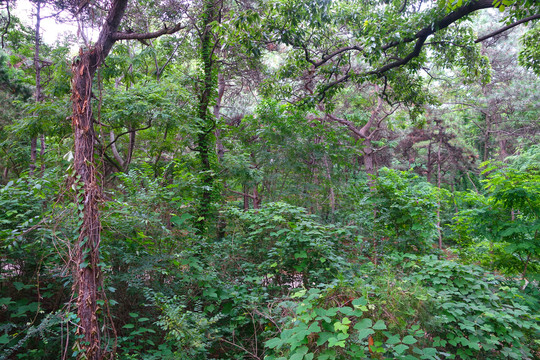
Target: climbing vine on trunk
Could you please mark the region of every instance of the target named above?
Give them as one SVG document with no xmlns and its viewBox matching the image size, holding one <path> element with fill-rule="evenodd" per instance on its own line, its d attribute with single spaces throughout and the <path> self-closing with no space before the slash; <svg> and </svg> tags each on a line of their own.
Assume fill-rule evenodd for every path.
<svg viewBox="0 0 540 360">
<path fill-rule="evenodd" d="M 221 0 L 205 0 L 203 6 L 203 12 L 201 16 L 201 28 L 200 39 L 201 43 L 200 54 L 200 59 L 202 67 L 197 113 L 197 119 L 199 123 L 197 129 L 196 149 L 199 157 L 201 171 L 198 198 L 198 213 L 197 228 L 201 234 L 207 233 L 211 225 L 209 221 L 215 210 L 213 204 L 218 200 L 219 192 L 215 177 L 215 170 L 217 159 L 215 151 L 215 139 L 214 130 L 216 126 L 216 120 L 212 113 L 210 108 L 217 96 L 217 74 L 218 70 L 215 55 L 216 41 L 212 29 L 215 22 L 219 21 L 222 4 Z"/>
</svg>

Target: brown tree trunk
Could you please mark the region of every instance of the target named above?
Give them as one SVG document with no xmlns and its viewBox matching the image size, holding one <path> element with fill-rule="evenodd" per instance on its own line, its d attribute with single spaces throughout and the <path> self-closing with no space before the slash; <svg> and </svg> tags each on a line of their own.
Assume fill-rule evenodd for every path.
<svg viewBox="0 0 540 360">
<path fill-rule="evenodd" d="M 101 270 L 99 266 L 99 248 L 101 227 L 98 204 L 101 197 L 94 157 L 94 144 L 96 139 L 93 124 L 91 101 L 92 78 L 97 68 L 98 64 L 91 52 L 82 53 L 72 66 L 72 123 L 75 140 L 74 168 L 76 173 L 75 184 L 80 189 L 77 194 L 76 201 L 81 212 L 79 216 L 82 221 L 75 252 L 75 285 L 78 292 L 77 306 L 80 323 L 78 332 L 81 337 L 78 346 L 82 358 L 91 359 L 101 359 L 100 332 L 97 316 L 97 310 L 98 290 L 101 285 Z"/>
<path fill-rule="evenodd" d="M 31 139 L 31 152 L 29 170 L 29 174 L 30 176 L 34 176 L 36 167 L 37 149 L 37 137 L 33 136 Z"/>
<path fill-rule="evenodd" d="M 42 134 L 40 136 L 40 142 L 41 144 L 40 149 L 41 167 L 40 172 L 41 170 L 41 175 L 42 177 L 45 169 L 45 158 L 44 160 L 45 152 L 45 136 L 46 135 Z"/>
<path fill-rule="evenodd" d="M 97 302 L 102 281 L 101 269 L 98 264 L 100 256 L 99 252 L 101 225 L 98 205 L 101 198 L 101 192 L 94 157 L 94 145 L 96 141 L 96 137 L 93 126 L 93 119 L 91 103 L 92 95 L 92 83 L 94 75 L 110 51 L 115 41 L 114 36 L 126 9 L 128 0 L 115 0 L 112 4 L 107 17 L 96 44 L 86 51 L 80 50 L 79 56 L 75 59 L 72 65 L 72 124 L 74 135 L 74 163 L 75 177 L 74 181 L 77 189 L 76 199 L 79 211 L 79 219 L 82 223 L 79 229 L 79 235 L 74 251 L 74 285 L 78 294 L 77 301 L 77 309 L 80 322 L 77 332 L 80 336 L 75 347 L 79 352 L 78 358 L 88 360 L 98 360 L 102 359 L 100 328 L 98 322 L 98 307 Z"/>
<path fill-rule="evenodd" d="M 260 208 L 260 204 L 262 200 L 260 195 L 258 191 L 258 187 L 256 184 L 253 189 L 253 207 L 254 209 L 258 209 Z"/>
</svg>

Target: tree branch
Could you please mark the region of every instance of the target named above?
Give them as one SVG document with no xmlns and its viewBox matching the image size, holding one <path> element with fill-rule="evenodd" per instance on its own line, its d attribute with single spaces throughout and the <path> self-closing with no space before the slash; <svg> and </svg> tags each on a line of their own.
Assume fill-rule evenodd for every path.
<svg viewBox="0 0 540 360">
<path fill-rule="evenodd" d="M 464 17 L 478 10 L 489 8 L 493 7 L 493 0 L 473 0 L 467 5 L 457 9 L 441 19 L 425 27 L 419 31 L 413 36 L 399 41 L 395 41 L 387 44 L 382 47 L 382 50 L 387 50 L 402 44 L 412 42 L 419 39 L 427 37 L 449 26 Z"/>
<path fill-rule="evenodd" d="M 141 40 L 152 39 L 168 34 L 173 34 L 177 32 L 182 29 L 188 27 L 179 23 L 174 26 L 175 27 L 169 28 L 165 27 L 160 30 L 154 32 L 144 33 L 117 32 L 112 35 L 113 40 Z"/>
<path fill-rule="evenodd" d="M 131 133 L 148 129 L 152 126 L 152 121 L 150 120 L 148 125 L 142 128 L 139 128 L 126 131 L 120 134 L 110 143 L 105 147 L 105 151 L 107 149 L 117 141 L 121 136 Z"/>
<path fill-rule="evenodd" d="M 475 44 L 476 43 L 482 42 L 490 38 L 500 34 L 514 27 L 519 25 L 533 20 L 540 19 L 540 14 L 536 14 L 522 19 L 499 29 L 490 33 L 475 40 Z"/>
</svg>

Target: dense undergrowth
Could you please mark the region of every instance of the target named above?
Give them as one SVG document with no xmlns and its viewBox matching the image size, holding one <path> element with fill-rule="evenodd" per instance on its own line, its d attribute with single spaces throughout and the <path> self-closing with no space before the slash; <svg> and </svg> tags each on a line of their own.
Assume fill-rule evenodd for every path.
<svg viewBox="0 0 540 360">
<path fill-rule="evenodd" d="M 263 208 L 245 211 L 232 201 L 220 213 L 222 228 L 219 239 L 198 237 L 190 210 L 193 193 L 193 177 L 181 163 L 172 163 L 156 179 L 152 167 L 142 167 L 117 177 L 115 190 L 108 191 L 103 207 L 102 267 L 105 279 L 100 311 L 107 349 L 115 352 L 118 359 L 428 359 L 533 359 L 539 356 L 538 237 L 530 234 L 531 227 L 538 227 L 538 171 L 529 167 L 526 176 L 500 171 L 488 175 L 485 195 L 445 193 L 411 173 L 382 169 L 369 190 L 367 180 L 354 180 L 347 194 L 349 207 L 330 221 L 309 213 L 306 209 L 282 202 L 264 204 Z M 46 173 L 41 179 L 23 178 L 0 188 L 1 236 L 0 359 L 58 359 L 75 355 L 72 346 L 77 335 L 77 318 L 71 293 L 70 247 L 76 236 L 76 208 L 69 200 L 69 191 L 58 192 L 65 180 L 56 173 Z M 445 250 L 437 249 L 438 228 L 434 209 L 440 204 Z M 483 213 L 488 210 L 506 221 L 495 230 Z M 505 218 L 508 208 L 519 209 L 518 217 Z M 499 242 L 486 235 L 495 231 L 503 234 Z"/>
</svg>

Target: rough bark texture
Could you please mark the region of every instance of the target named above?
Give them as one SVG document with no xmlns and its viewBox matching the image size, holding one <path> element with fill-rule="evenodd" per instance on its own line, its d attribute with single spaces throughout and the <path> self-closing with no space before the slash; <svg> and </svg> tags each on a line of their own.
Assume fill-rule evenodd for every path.
<svg viewBox="0 0 540 360">
<path fill-rule="evenodd" d="M 80 215 L 82 221 L 76 251 L 75 265 L 76 285 L 78 292 L 77 306 L 80 325 L 78 331 L 82 338 L 78 346 L 81 352 L 81 356 L 90 359 L 101 359 L 100 334 L 97 316 L 98 288 L 101 284 L 101 271 L 98 265 L 99 261 L 99 250 L 101 226 L 98 206 L 101 195 L 94 158 L 94 150 L 95 136 L 92 117 L 91 98 L 92 78 L 98 65 L 91 53 L 84 53 L 72 64 L 72 123 L 75 140 L 74 168 L 76 173 L 76 183 L 81 189 L 77 195 L 77 202 L 82 211 Z"/>
<path fill-rule="evenodd" d="M 100 340 L 100 333 L 97 315 L 99 308 L 97 304 L 102 278 L 101 270 L 99 266 L 99 252 L 101 225 L 99 214 L 99 203 L 101 199 L 101 191 L 94 158 L 94 148 L 96 137 L 93 126 L 93 119 L 91 103 L 93 77 L 111 50 L 115 42 L 122 39 L 149 39 L 176 32 L 183 28 L 180 24 L 151 33 L 141 34 L 117 32 L 127 7 L 128 0 L 112 0 L 95 46 L 81 51 L 72 63 L 72 125 L 75 139 L 74 164 L 75 176 L 74 183 L 77 189 L 76 199 L 80 212 L 79 216 L 82 223 L 80 227 L 78 240 L 75 249 L 74 269 L 75 287 L 78 294 L 77 303 L 80 322 L 78 330 L 80 337 L 75 346 L 79 352 L 79 359 L 97 360 L 103 358 Z M 126 162 L 128 166 L 135 139 L 134 132 L 130 138 L 130 150 Z"/>
<path fill-rule="evenodd" d="M 77 303 L 78 314 L 80 322 L 77 332 L 81 336 L 76 345 L 80 359 L 98 360 L 103 358 L 101 347 L 101 338 L 97 315 L 98 309 L 97 303 L 99 291 L 102 281 L 101 270 L 99 266 L 99 252 L 101 225 L 99 214 L 99 203 L 101 199 L 101 192 L 94 157 L 94 145 L 96 141 L 96 137 L 93 126 L 93 119 L 91 103 L 93 77 L 114 44 L 113 35 L 117 29 L 124 14 L 127 4 L 127 0 L 115 0 L 112 5 L 95 46 L 85 51 L 81 50 L 79 55 L 72 64 L 72 125 L 74 133 L 75 147 L 74 156 L 75 184 L 78 189 L 76 200 L 81 211 L 79 215 L 82 224 L 79 230 L 79 235 L 75 250 L 74 268 L 75 286 L 78 294 Z"/>
</svg>

